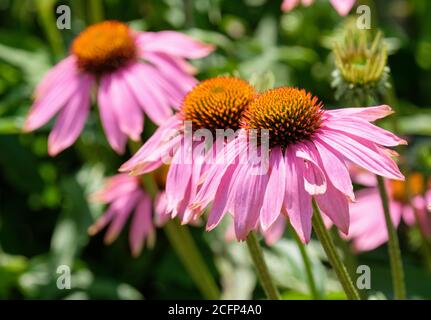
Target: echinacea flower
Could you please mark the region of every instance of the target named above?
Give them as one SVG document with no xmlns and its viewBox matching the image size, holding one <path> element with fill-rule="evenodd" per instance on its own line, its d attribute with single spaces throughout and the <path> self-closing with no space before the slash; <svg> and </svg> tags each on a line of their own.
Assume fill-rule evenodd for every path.
<svg viewBox="0 0 431 320">
<path fill-rule="evenodd" d="M 218 146 L 218 142 L 224 143 L 225 136 L 218 137 L 216 131 L 230 129 L 234 131 L 239 128 L 242 114 L 255 95 L 254 88 L 245 81 L 234 77 L 218 77 L 204 81 L 196 86 L 186 95 L 179 112 L 160 127 L 156 131 L 134 156 L 119 169 L 123 172 L 128 172 L 135 176 L 150 172 L 159 167 L 165 162 L 171 160 L 167 177 L 166 188 L 167 211 L 171 213 L 173 218 L 183 213 L 183 222 L 192 221 L 195 217 L 193 210 L 187 210 L 188 203 L 195 195 L 199 186 L 199 182 L 204 171 L 206 156 L 218 150 L 214 147 L 208 151 L 194 152 L 204 142 L 196 140 L 192 135 L 201 132 L 209 134 L 214 146 Z M 188 131 L 187 123 L 192 126 Z"/>
<path fill-rule="evenodd" d="M 345 16 L 349 13 L 356 1 L 357 0 L 329 0 L 332 5 L 341 16 Z M 283 0 L 281 8 L 285 12 L 293 10 L 294 8 L 300 4 L 307 6 L 311 5 L 314 1 L 315 0 Z"/>
<path fill-rule="evenodd" d="M 108 229 L 105 236 L 105 243 L 110 244 L 116 239 L 130 217 L 131 217 L 129 240 L 131 251 L 133 256 L 138 256 L 143 248 L 145 241 L 150 247 L 154 244 L 155 238 L 155 227 L 163 225 L 170 217 L 166 213 L 166 207 L 165 196 L 163 192 L 156 195 L 153 214 L 153 202 L 151 198 L 143 188 L 138 177 L 130 176 L 126 174 L 119 174 L 107 179 L 104 188 L 93 195 L 93 200 L 109 205 L 107 210 L 88 230 L 90 235 L 94 235 L 104 228 L 109 225 Z"/>
<path fill-rule="evenodd" d="M 349 108 L 333 110 L 325 110 L 317 98 L 303 90 L 290 87 L 282 87 L 264 92 L 251 102 L 244 115 L 242 135 L 228 144 L 218 155 L 226 154 L 224 164 L 217 163 L 208 168 L 204 182 L 189 208 L 202 211 L 212 200 L 212 207 L 208 217 L 207 229 L 210 230 L 216 227 L 227 212 L 233 215 L 237 240 L 244 240 L 250 231 L 258 229 L 268 230 L 281 215 L 285 215 L 303 242 L 309 242 L 311 234 L 312 196 L 324 214 L 328 216 L 343 233 L 347 235 L 349 228 L 349 201 L 354 199 L 353 187 L 346 163 L 347 159 L 375 174 L 396 180 L 404 179 L 396 164 L 391 158 L 391 153 L 386 147 L 398 145 L 405 142 L 393 134 L 370 123 L 392 113 L 391 107 L 385 105 L 365 108 Z M 260 162 L 241 161 L 242 155 L 259 150 L 250 140 L 249 131 L 265 129 L 269 136 L 269 155 Z M 266 171 L 258 168 L 267 160 L 270 168 Z"/>
<path fill-rule="evenodd" d="M 356 192 L 357 197 L 355 202 L 350 204 L 351 224 L 349 234 L 347 238 L 352 240 L 354 250 L 360 252 L 373 250 L 388 241 L 388 236 L 381 199 L 376 185 L 377 183 L 375 177 L 361 171 L 359 178 L 354 181 L 362 183 L 367 187 Z M 431 203 L 431 182 L 426 183 L 425 177 L 421 174 L 416 172 L 408 175 L 406 181 L 388 180 L 385 181 L 389 199 L 389 206 L 392 222 L 396 228 L 400 223 L 401 219 L 409 226 L 417 224 L 425 236 L 431 238 L 431 214 L 428 207 Z"/>
<path fill-rule="evenodd" d="M 50 155 L 55 155 L 73 144 L 81 133 L 90 110 L 92 88 L 97 85 L 97 99 L 101 121 L 109 144 L 117 153 L 123 153 L 128 137 L 133 140 L 139 140 L 144 125 L 144 112 L 155 123 L 159 125 L 165 122 L 172 114 L 172 106 L 177 106 L 185 94 L 197 81 L 190 75 L 191 67 L 184 59 L 194 59 L 206 56 L 213 50 L 212 46 L 203 44 L 183 34 L 171 31 L 153 32 L 137 32 L 130 29 L 126 24 L 116 21 L 106 21 L 90 26 L 79 34 L 72 43 L 70 55 L 49 71 L 35 91 L 35 101 L 23 127 L 28 132 L 38 129 L 57 115 L 56 121 L 49 136 L 48 149 Z"/>
</svg>

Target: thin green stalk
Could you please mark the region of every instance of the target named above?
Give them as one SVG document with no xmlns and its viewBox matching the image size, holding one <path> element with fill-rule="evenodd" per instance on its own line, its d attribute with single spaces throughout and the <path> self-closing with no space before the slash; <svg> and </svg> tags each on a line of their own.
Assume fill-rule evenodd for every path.
<svg viewBox="0 0 431 320">
<path fill-rule="evenodd" d="M 357 262 L 356 258 L 352 253 L 351 247 L 350 247 L 349 243 L 342 239 L 337 228 L 332 228 L 331 231 L 332 236 L 334 240 L 335 245 L 342 251 L 343 257 L 343 261 L 351 277 L 354 277 L 356 274 Z"/>
<path fill-rule="evenodd" d="M 268 268 L 264 259 L 263 253 L 260 246 L 256 235 L 254 232 L 250 232 L 246 240 L 247 245 L 258 275 L 261 284 L 263 288 L 268 299 L 273 300 L 281 300 L 280 295 L 275 285 L 269 272 Z"/>
<path fill-rule="evenodd" d="M 104 15 L 103 2 L 102 0 L 89 0 L 88 3 L 89 15 L 89 19 L 91 23 L 95 23 L 100 22 L 104 19 Z"/>
<path fill-rule="evenodd" d="M 395 229 L 392 222 L 388 203 L 388 197 L 385 186 L 383 178 L 381 176 L 377 176 L 378 186 L 384 212 L 385 220 L 389 238 L 389 242 L 388 243 L 390 260 L 392 279 L 393 283 L 394 295 L 395 299 L 400 300 L 406 299 L 406 293 L 403 267 L 399 245 L 398 237 Z"/>
<path fill-rule="evenodd" d="M 312 270 L 311 262 L 308 255 L 305 245 L 304 245 L 295 231 L 290 224 L 291 223 L 287 223 L 287 224 L 289 231 L 292 235 L 297 245 L 301 255 L 304 265 L 308 282 L 309 290 L 311 295 L 314 300 L 319 299 L 321 299 L 321 297 L 316 285 L 316 284 Z"/>
<path fill-rule="evenodd" d="M 313 199 L 313 203 L 314 213 L 312 219 L 313 227 L 320 242 L 328 258 L 330 263 L 335 271 L 340 282 L 345 292 L 348 299 L 353 300 L 361 300 L 358 292 L 354 286 L 352 281 L 347 270 L 340 257 L 337 251 L 333 241 L 328 231 L 325 226 L 318 207 Z"/>
<path fill-rule="evenodd" d="M 54 14 L 55 10 L 54 9 L 55 2 L 48 0 L 36 0 L 34 1 L 38 16 L 38 19 L 43 28 L 48 41 L 53 53 L 57 57 L 61 57 L 64 53 L 64 49 L 63 40 L 60 31 L 57 29 L 56 18 Z"/>
<path fill-rule="evenodd" d="M 195 243 L 188 227 L 179 225 L 178 221 L 171 220 L 165 225 L 164 230 L 166 235 L 179 258 L 202 294 L 206 299 L 215 300 L 220 298 L 220 292 L 198 249 Z"/>
</svg>

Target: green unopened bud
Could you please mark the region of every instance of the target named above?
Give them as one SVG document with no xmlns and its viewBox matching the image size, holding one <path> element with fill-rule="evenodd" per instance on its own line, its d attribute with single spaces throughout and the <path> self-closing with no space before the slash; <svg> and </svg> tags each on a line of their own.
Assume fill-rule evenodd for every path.
<svg viewBox="0 0 431 320">
<path fill-rule="evenodd" d="M 388 81 L 389 75 L 389 68 L 386 64 L 388 55 L 386 46 L 380 31 L 372 38 L 369 31 L 365 30 L 360 30 L 354 27 L 350 27 L 345 31 L 342 41 L 335 44 L 333 51 L 336 68 L 332 74 L 333 78 L 332 86 L 336 88 L 335 95 L 337 99 L 344 97 L 349 100 L 366 101 L 370 96 L 375 99 L 378 94 L 384 94 L 385 90 L 390 86 Z"/>
</svg>

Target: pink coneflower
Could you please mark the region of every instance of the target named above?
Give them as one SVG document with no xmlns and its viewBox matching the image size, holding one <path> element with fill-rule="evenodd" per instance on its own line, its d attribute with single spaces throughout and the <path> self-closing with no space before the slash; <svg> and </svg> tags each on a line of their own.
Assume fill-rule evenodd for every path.
<svg viewBox="0 0 431 320">
<path fill-rule="evenodd" d="M 179 112 L 158 129 L 154 134 L 133 157 L 119 169 L 123 172 L 129 172 L 133 175 L 138 175 L 150 172 L 162 165 L 166 159 L 172 159 L 167 178 L 166 187 L 167 210 L 175 217 L 184 213 L 183 222 L 189 222 L 195 218 L 194 211 L 186 209 L 190 200 L 195 196 L 199 186 L 199 181 L 204 171 L 206 155 L 205 151 L 201 153 L 195 152 L 202 143 L 201 141 L 192 141 L 192 137 L 187 135 L 184 123 L 189 122 L 192 127 L 192 134 L 203 130 L 211 134 L 213 139 L 224 139 L 224 137 L 217 138 L 216 129 L 228 129 L 237 130 L 240 125 L 240 119 L 244 110 L 255 95 L 254 88 L 245 81 L 237 78 L 229 77 L 218 77 L 204 81 L 196 86 L 186 95 Z M 212 141 L 214 146 L 218 145 L 216 141 Z M 213 147 L 210 152 L 217 151 Z"/>
<path fill-rule="evenodd" d="M 364 183 L 367 187 L 357 192 L 356 202 L 350 204 L 351 220 L 351 225 L 349 234 L 347 238 L 352 240 L 353 248 L 358 252 L 373 250 L 388 241 L 388 236 L 381 199 L 376 184 L 376 178 L 361 172 L 360 179 L 353 179 Z M 431 202 L 431 183 L 427 184 L 423 175 L 419 173 L 414 173 L 409 175 L 406 182 L 394 180 L 385 180 L 388 193 L 390 211 L 393 224 L 397 228 L 402 218 L 407 225 L 412 225 L 417 224 L 426 237 L 431 237 L 431 215 L 429 210 L 429 206 Z"/>
<path fill-rule="evenodd" d="M 271 227 L 281 214 L 286 215 L 303 242 L 309 242 L 311 233 L 312 203 L 313 196 L 323 213 L 327 215 L 342 232 L 347 234 L 349 229 L 349 199 L 354 200 L 353 187 L 346 163 L 347 159 L 371 172 L 391 179 L 400 180 L 404 179 L 395 162 L 391 159 L 389 150 L 383 146 L 394 146 L 405 142 L 389 132 L 369 123 L 392 113 L 390 107 L 385 105 L 366 108 L 350 108 L 334 110 L 324 110 L 316 97 L 299 88 L 283 87 L 264 92 L 251 102 L 244 115 L 243 128 L 244 134 L 228 144 L 225 149 L 225 164 L 213 164 L 208 170 L 200 190 L 190 206 L 194 210 L 202 210 L 213 200 L 212 208 L 208 218 L 207 229 L 210 230 L 217 226 L 227 211 L 234 216 L 236 237 L 240 240 L 244 240 L 250 231 L 261 226 L 264 231 Z M 261 130 L 265 129 L 269 135 L 269 170 L 258 173 L 262 164 L 241 161 L 242 155 L 255 152 L 248 136 L 251 129 Z"/>
<path fill-rule="evenodd" d="M 32 131 L 44 125 L 57 114 L 57 120 L 49 136 L 48 149 L 50 155 L 55 155 L 74 143 L 82 131 L 90 109 L 92 87 L 97 85 L 97 99 L 102 124 L 109 143 L 116 152 L 123 153 L 128 137 L 133 140 L 139 140 L 144 125 L 144 113 L 148 115 L 153 122 L 159 125 L 165 122 L 172 114 L 172 106 L 178 105 L 184 95 L 197 81 L 190 75 L 191 67 L 184 59 L 194 59 L 206 56 L 213 50 L 212 46 L 203 44 L 183 34 L 171 31 L 153 32 L 134 32 L 126 24 L 116 21 L 106 21 L 90 26 L 79 34 L 73 42 L 70 55 L 50 70 L 35 91 L 35 101 L 23 127 L 25 131 Z"/>
<path fill-rule="evenodd" d="M 357 0 L 329 0 L 332 5 L 341 16 L 344 16 L 348 14 L 352 8 L 356 1 Z M 285 12 L 293 10 L 294 8 L 300 4 L 307 6 L 311 5 L 314 1 L 315 0 L 283 0 L 281 8 Z"/>
<path fill-rule="evenodd" d="M 166 204 L 164 192 L 159 193 L 155 200 L 153 215 L 153 203 L 151 198 L 143 188 L 138 177 L 133 177 L 126 174 L 118 174 L 108 179 L 103 189 L 93 195 L 93 199 L 102 203 L 110 205 L 107 210 L 89 229 L 89 234 L 94 235 L 109 224 L 105 237 L 105 243 L 110 244 L 116 239 L 130 216 L 132 220 L 130 225 L 129 240 L 131 251 L 133 256 L 138 256 L 143 248 L 145 241 L 150 247 L 154 244 L 155 236 L 155 227 L 163 225 L 170 217 L 166 213 Z"/>
</svg>

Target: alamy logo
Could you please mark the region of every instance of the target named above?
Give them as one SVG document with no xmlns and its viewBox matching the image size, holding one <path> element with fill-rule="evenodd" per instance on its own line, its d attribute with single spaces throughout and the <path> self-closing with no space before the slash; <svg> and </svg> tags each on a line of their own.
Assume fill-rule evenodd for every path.
<svg viewBox="0 0 431 320">
<path fill-rule="evenodd" d="M 56 284 L 58 289 L 61 290 L 67 290 L 71 289 L 71 271 L 69 266 L 65 265 L 61 265 L 59 266 L 58 266 L 56 271 L 59 276 L 58 276 Z"/>
<path fill-rule="evenodd" d="M 59 16 L 57 18 L 56 24 L 58 29 L 60 30 L 71 29 L 71 10 L 69 6 L 65 5 L 61 5 L 56 8 L 56 12 Z"/>
<path fill-rule="evenodd" d="M 365 265 L 359 265 L 357 268 L 356 273 L 359 275 L 356 281 L 356 287 L 360 290 L 362 290 L 367 289 L 367 290 L 371 289 L 371 271 L 369 266 Z"/>
<path fill-rule="evenodd" d="M 357 8 L 356 12 L 359 16 L 356 20 L 356 24 L 357 28 L 363 30 L 367 29 L 367 30 L 371 29 L 371 10 L 369 6 L 365 5 L 361 5 Z"/>
</svg>

